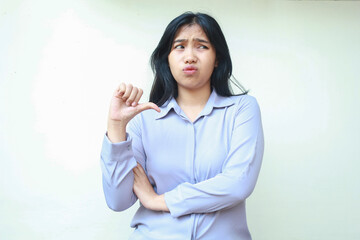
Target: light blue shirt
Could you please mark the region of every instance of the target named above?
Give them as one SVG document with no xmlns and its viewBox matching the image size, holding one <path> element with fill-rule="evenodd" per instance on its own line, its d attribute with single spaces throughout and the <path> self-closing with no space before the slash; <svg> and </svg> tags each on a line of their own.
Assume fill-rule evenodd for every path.
<svg viewBox="0 0 360 240">
<path fill-rule="evenodd" d="M 103 187 L 107 204 L 112 209 L 116 211 L 122 211 L 133 205 L 137 199 L 132 190 L 133 184 L 133 174 L 132 170 L 139 162 L 147 172 L 148 177 L 156 192 L 165 196 L 165 201 L 170 212 L 160 212 L 149 210 L 140 205 L 130 225 L 135 229 L 130 239 L 177 240 L 195 239 L 200 240 L 234 240 L 238 239 L 247 240 L 251 239 L 246 220 L 245 201 L 254 189 L 259 173 L 263 155 L 264 143 L 260 112 L 256 99 L 248 95 L 221 97 L 213 90 L 203 110 L 195 121 L 191 122 L 180 108 L 174 98 L 163 105 L 160 113 L 153 110 L 147 110 L 138 115 L 129 122 L 127 130 L 127 141 L 112 144 L 105 135 L 101 155 L 101 164 L 103 175 Z"/>
</svg>

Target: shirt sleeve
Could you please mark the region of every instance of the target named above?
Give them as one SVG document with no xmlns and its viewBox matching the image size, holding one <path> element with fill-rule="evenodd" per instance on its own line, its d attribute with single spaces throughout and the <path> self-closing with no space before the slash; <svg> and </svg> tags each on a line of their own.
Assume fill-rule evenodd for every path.
<svg viewBox="0 0 360 240">
<path fill-rule="evenodd" d="M 130 207 L 136 202 L 137 198 L 133 191 L 133 186 L 134 176 L 132 170 L 137 164 L 137 162 L 141 163 L 144 167 L 144 155 L 141 140 L 141 136 L 140 131 L 138 131 L 137 119 L 134 119 L 129 122 L 127 130 L 127 137 L 126 141 L 117 143 L 111 143 L 106 134 L 104 137 L 101 152 L 101 161 L 100 159 L 102 174 L 103 190 L 108 207 L 115 211 L 123 211 Z"/>
<path fill-rule="evenodd" d="M 245 102 L 239 104 L 236 113 L 230 148 L 226 159 L 223 165 L 222 172 L 214 177 L 195 184 L 187 183 L 183 183 L 179 185 L 174 189 L 165 193 L 165 201 L 173 217 L 178 217 L 193 213 L 207 213 L 217 211 L 234 206 L 243 201 L 251 194 L 255 186 L 261 166 L 264 148 L 264 142 L 260 111 L 259 107 L 255 98 L 247 96 Z"/>
</svg>

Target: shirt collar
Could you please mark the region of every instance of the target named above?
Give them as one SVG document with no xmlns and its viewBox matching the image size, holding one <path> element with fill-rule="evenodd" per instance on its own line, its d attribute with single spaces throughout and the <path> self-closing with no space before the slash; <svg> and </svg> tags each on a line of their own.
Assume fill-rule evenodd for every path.
<svg viewBox="0 0 360 240">
<path fill-rule="evenodd" d="M 165 117 L 170 111 L 170 110 L 174 109 L 174 110 L 178 115 L 181 111 L 181 110 L 180 106 L 179 106 L 174 98 L 171 98 L 165 102 L 161 107 L 159 107 L 161 111 L 160 112 L 157 116 L 156 119 L 159 119 Z"/>
<path fill-rule="evenodd" d="M 200 114 L 199 113 L 199 117 L 201 116 L 205 116 L 211 113 L 214 108 L 221 108 L 230 106 L 234 104 L 234 100 L 230 97 L 224 97 L 217 94 L 215 90 L 213 90 L 204 108 Z M 165 117 L 172 109 L 179 115 L 180 115 L 182 111 L 180 107 L 174 98 L 171 98 L 163 104 L 160 108 L 161 111 L 155 119 L 159 119 Z"/>
</svg>

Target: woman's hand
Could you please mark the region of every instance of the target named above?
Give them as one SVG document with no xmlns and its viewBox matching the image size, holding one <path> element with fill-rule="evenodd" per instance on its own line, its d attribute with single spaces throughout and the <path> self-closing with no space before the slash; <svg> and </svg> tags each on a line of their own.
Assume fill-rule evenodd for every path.
<svg viewBox="0 0 360 240">
<path fill-rule="evenodd" d="M 155 104 L 150 102 L 142 104 L 138 103 L 143 93 L 142 89 L 135 87 L 130 84 L 121 83 L 114 93 L 111 102 L 109 111 L 108 122 L 108 136 L 111 142 L 115 142 L 126 141 L 126 126 L 129 121 L 136 115 L 141 112 L 148 109 L 153 109 L 160 112 L 159 107 Z"/>
<path fill-rule="evenodd" d="M 153 109 L 160 112 L 159 107 L 155 104 L 150 102 L 142 104 L 138 104 L 139 101 L 143 93 L 142 89 L 135 87 L 130 84 L 121 83 L 114 93 L 112 99 L 109 112 L 109 120 L 127 123 L 136 115 L 141 112 L 148 109 Z"/>
<path fill-rule="evenodd" d="M 149 181 L 147 176 L 144 170 L 140 164 L 139 164 L 133 169 L 134 177 L 134 181 L 133 190 L 136 195 L 144 207 L 151 210 L 158 211 L 170 211 L 167 207 L 164 199 L 164 195 L 160 195 L 156 194 L 152 186 Z"/>
</svg>

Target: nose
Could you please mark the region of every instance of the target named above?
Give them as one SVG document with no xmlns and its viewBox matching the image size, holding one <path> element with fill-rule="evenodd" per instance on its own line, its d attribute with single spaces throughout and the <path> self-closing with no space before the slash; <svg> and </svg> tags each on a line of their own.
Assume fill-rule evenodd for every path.
<svg viewBox="0 0 360 240">
<path fill-rule="evenodd" d="M 188 48 L 185 54 L 184 62 L 187 64 L 197 63 L 195 62 L 197 62 L 197 58 L 192 48 Z"/>
</svg>

